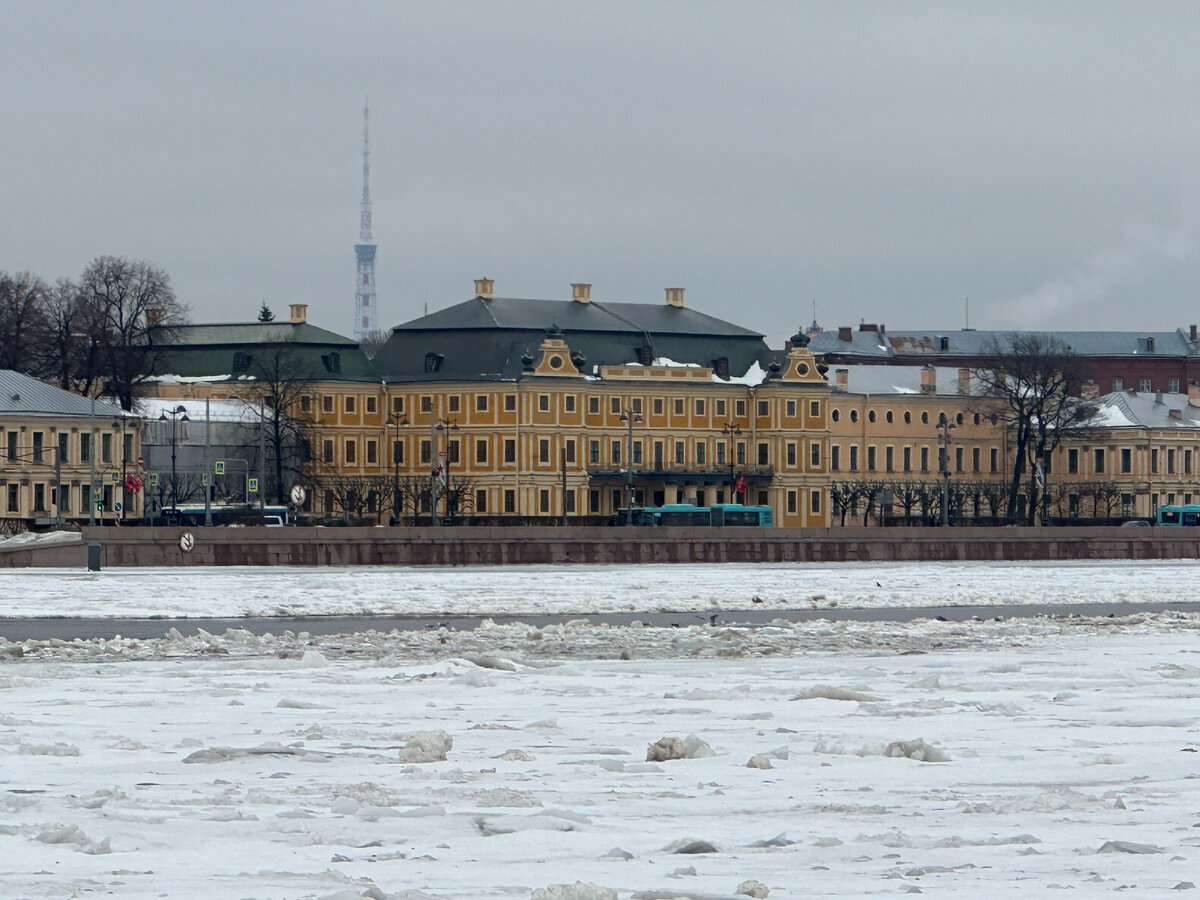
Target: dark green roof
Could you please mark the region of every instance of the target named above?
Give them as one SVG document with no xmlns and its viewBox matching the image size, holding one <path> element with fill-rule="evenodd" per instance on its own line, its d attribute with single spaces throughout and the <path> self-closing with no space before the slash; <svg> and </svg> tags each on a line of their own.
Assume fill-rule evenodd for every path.
<svg viewBox="0 0 1200 900">
<path fill-rule="evenodd" d="M 266 323 L 241 323 L 161 326 L 152 331 L 150 340 L 160 348 L 152 357 L 152 375 L 195 378 L 224 376 L 234 380 L 253 375 L 257 364 L 270 365 L 269 359 L 282 348 L 288 351 L 302 378 L 354 382 L 367 382 L 380 380 L 375 369 L 352 339 L 307 323 L 276 322 Z"/>
<path fill-rule="evenodd" d="M 476 297 L 397 326 L 375 360 L 378 368 L 389 381 L 516 379 L 522 374 L 521 356 L 527 351 L 535 354 L 547 332 L 557 329 L 572 351 L 585 356 L 587 372 L 595 365 L 618 365 L 637 361 L 645 353 L 679 362 L 711 366 L 719 359 L 727 359 L 730 375 L 736 377 L 771 355 L 761 334 L 691 309 L 660 304 L 567 301 Z M 436 357 L 436 371 L 427 371 L 429 355 Z"/>
</svg>

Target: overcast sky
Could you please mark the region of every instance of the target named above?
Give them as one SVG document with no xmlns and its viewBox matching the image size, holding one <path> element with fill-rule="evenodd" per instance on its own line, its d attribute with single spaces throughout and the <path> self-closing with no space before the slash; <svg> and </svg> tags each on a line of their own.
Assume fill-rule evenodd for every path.
<svg viewBox="0 0 1200 900">
<path fill-rule="evenodd" d="M 98 254 L 147 259 L 165 268 L 196 322 L 251 319 L 264 299 L 280 315 L 291 301 L 309 303 L 311 322 L 352 333 L 361 174 L 362 105 L 370 95 L 372 190 L 381 324 L 390 326 L 473 295 L 472 278 L 493 277 L 500 296 L 568 298 L 572 281 L 591 282 L 595 299 L 662 301 L 664 287 L 685 287 L 687 305 L 761 331 L 775 344 L 815 315 L 824 327 L 878 320 L 895 329 L 963 327 L 968 297 L 971 327 L 1166 330 L 1200 321 L 1200 115 L 1200 4 L 1193 2 L 645 2 L 406 2 L 66 3 L 9 1 L 0 6 L 5 49 L 0 55 L 0 269 L 74 277 Z"/>
</svg>

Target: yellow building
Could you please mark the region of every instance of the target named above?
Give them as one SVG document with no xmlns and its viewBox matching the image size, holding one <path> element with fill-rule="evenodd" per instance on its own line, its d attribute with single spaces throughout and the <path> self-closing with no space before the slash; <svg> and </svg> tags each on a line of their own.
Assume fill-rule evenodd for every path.
<svg viewBox="0 0 1200 900">
<path fill-rule="evenodd" d="M 140 489 L 140 419 L 104 401 L 81 397 L 10 370 L 0 370 L 0 520 L 12 528 L 59 522 L 112 522 L 119 517 L 140 517 L 144 492 Z"/>
</svg>

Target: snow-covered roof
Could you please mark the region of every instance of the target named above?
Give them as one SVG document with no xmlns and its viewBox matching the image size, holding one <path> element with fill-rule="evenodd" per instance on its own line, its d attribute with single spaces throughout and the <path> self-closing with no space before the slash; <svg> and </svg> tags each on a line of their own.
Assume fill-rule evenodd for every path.
<svg viewBox="0 0 1200 900">
<path fill-rule="evenodd" d="M 1104 395 L 1091 402 L 1096 408 L 1096 413 L 1080 426 L 1095 428 L 1136 427 L 1147 428 L 1180 429 L 1200 428 L 1200 406 L 1190 405 L 1187 394 L 1177 393 L 1120 391 Z"/>
<path fill-rule="evenodd" d="M 136 407 L 145 418 L 150 421 L 158 419 L 164 414 L 182 407 L 189 420 L 196 422 L 203 422 L 207 419 L 214 422 L 234 422 L 248 424 L 258 424 L 261 416 L 261 404 L 235 399 L 178 399 L 142 398 L 135 401 Z"/>
<path fill-rule="evenodd" d="M 836 386 L 837 373 L 843 370 L 847 372 L 847 385 L 845 393 L 854 394 L 922 394 L 922 372 L 925 367 L 872 365 L 835 366 L 827 376 L 831 384 Z M 935 367 L 933 371 L 937 396 L 960 395 L 959 367 Z M 977 395 L 983 392 L 977 379 L 970 377 L 970 395 Z"/>
</svg>

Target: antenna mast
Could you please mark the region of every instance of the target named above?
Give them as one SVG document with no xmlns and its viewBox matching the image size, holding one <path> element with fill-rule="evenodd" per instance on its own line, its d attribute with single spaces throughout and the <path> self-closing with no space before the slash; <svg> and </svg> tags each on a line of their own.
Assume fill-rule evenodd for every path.
<svg viewBox="0 0 1200 900">
<path fill-rule="evenodd" d="M 375 262 L 376 248 L 372 236 L 372 222 L 369 186 L 369 108 L 364 98 L 363 155 L 363 183 L 360 218 L 360 242 L 354 246 L 357 262 L 355 320 L 353 333 L 356 340 L 361 340 L 377 330 L 375 279 Z"/>
</svg>

